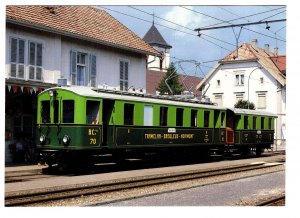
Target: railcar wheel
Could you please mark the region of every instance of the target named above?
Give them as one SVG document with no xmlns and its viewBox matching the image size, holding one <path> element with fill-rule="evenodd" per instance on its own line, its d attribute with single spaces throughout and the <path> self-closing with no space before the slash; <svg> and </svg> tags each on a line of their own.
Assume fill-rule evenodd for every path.
<svg viewBox="0 0 300 218">
<path fill-rule="evenodd" d="M 256 157 L 260 157 L 263 151 L 263 148 L 258 148 L 257 146 L 256 151 Z"/>
</svg>

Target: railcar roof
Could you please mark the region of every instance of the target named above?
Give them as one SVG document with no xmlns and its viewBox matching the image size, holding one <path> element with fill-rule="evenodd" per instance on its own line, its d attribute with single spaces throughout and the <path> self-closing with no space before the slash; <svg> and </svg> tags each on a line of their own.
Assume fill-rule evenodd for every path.
<svg viewBox="0 0 300 218">
<path fill-rule="evenodd" d="M 274 114 L 269 112 L 258 110 L 243 109 L 237 108 L 230 108 L 230 110 L 231 110 L 236 114 L 247 114 L 254 115 L 265 116 L 278 117 Z"/>
<path fill-rule="evenodd" d="M 170 105 L 183 106 L 212 109 L 226 110 L 228 108 L 213 105 L 209 105 L 190 101 L 189 102 L 177 99 L 176 101 L 175 99 L 159 98 L 157 95 L 156 97 L 152 95 L 132 93 L 124 92 L 120 91 L 118 95 L 114 90 L 101 90 L 102 91 L 92 90 L 94 89 L 90 87 L 78 86 L 65 86 L 61 87 L 55 87 L 44 90 L 41 94 L 49 91 L 50 90 L 59 89 L 69 91 L 81 96 L 83 96 L 97 98 L 111 99 L 120 100 L 151 103 Z"/>
</svg>

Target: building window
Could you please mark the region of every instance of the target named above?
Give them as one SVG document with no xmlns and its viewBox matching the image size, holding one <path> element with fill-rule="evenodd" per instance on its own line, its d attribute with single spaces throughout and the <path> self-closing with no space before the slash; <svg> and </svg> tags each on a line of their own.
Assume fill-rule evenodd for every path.
<svg viewBox="0 0 300 218">
<path fill-rule="evenodd" d="M 41 43 L 31 42 L 30 40 L 29 45 L 29 56 L 28 60 L 29 66 L 29 79 L 32 80 L 41 80 L 42 78 L 42 45 Z"/>
<path fill-rule="evenodd" d="M 85 86 L 90 86 L 95 87 L 96 85 L 96 56 L 91 54 L 89 55 L 85 53 L 75 51 L 71 51 L 71 83 L 72 85 Z"/>
<path fill-rule="evenodd" d="M 11 38 L 10 41 L 10 76 L 16 78 L 20 78 L 25 79 L 25 40 L 13 38 Z"/>
<path fill-rule="evenodd" d="M 258 99 L 257 108 L 260 109 L 266 109 L 266 93 L 258 93 L 257 97 Z"/>
<path fill-rule="evenodd" d="M 220 80 L 216 80 L 216 87 L 219 87 L 217 88 L 221 87 L 221 81 Z"/>
<path fill-rule="evenodd" d="M 244 86 L 244 74 L 236 74 L 235 77 L 236 81 L 235 79 L 235 85 L 238 86 Z"/>
<path fill-rule="evenodd" d="M 244 99 L 244 93 L 236 93 L 236 103 L 239 101 Z"/>
<path fill-rule="evenodd" d="M 120 90 L 127 91 L 128 89 L 128 66 L 130 64 L 126 61 L 120 61 Z"/>
<path fill-rule="evenodd" d="M 218 106 L 222 106 L 223 105 L 222 98 L 222 94 L 216 94 L 214 95 L 215 101 L 214 101 Z"/>
<path fill-rule="evenodd" d="M 11 37 L 10 40 L 9 53 L 10 51 L 10 77 L 14 78 L 23 79 L 35 80 L 42 81 L 42 75 L 43 67 L 42 69 L 43 61 L 43 44 L 22 39 L 15 38 Z M 25 64 L 25 59 L 26 60 L 27 67 Z"/>
<path fill-rule="evenodd" d="M 263 85 L 264 83 L 264 78 L 262 77 L 260 77 L 260 85 Z"/>
</svg>

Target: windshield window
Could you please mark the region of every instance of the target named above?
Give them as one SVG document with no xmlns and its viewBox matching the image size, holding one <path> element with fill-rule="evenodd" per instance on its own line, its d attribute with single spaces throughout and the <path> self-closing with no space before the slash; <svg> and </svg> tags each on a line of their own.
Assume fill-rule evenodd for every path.
<svg viewBox="0 0 300 218">
<path fill-rule="evenodd" d="M 42 101 L 41 104 L 41 122 L 44 123 L 50 123 L 50 101 Z"/>
<path fill-rule="evenodd" d="M 64 100 L 63 103 L 63 123 L 74 123 L 74 101 L 72 100 Z"/>
</svg>

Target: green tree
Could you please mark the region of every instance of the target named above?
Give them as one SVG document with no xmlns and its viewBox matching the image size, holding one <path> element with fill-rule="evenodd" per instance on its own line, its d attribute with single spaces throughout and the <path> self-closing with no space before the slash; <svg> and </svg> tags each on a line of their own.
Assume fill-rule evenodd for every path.
<svg viewBox="0 0 300 218">
<path fill-rule="evenodd" d="M 235 108 L 250 109 L 255 110 L 255 106 L 254 103 L 246 101 L 247 100 L 239 100 L 234 106 Z M 248 106 L 249 104 L 249 108 Z"/>
<path fill-rule="evenodd" d="M 179 76 L 177 73 L 176 68 L 173 62 L 172 61 L 164 77 L 160 82 L 156 90 L 160 92 L 160 95 L 168 94 L 169 95 L 175 94 L 173 95 L 181 94 L 184 89 L 183 90 L 183 86 L 179 81 Z M 167 82 L 172 91 L 172 93 L 169 89 L 165 82 L 166 80 L 167 78 Z"/>
</svg>

